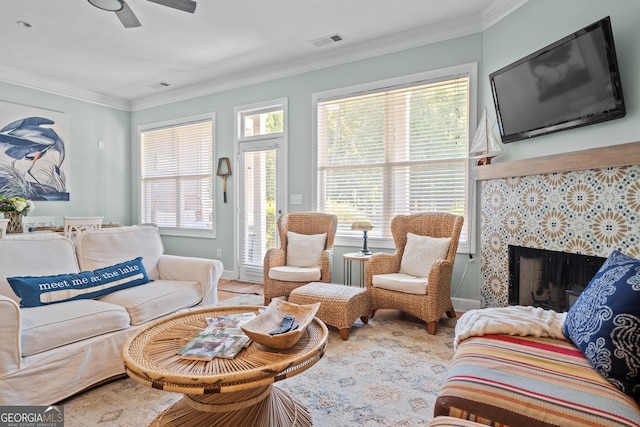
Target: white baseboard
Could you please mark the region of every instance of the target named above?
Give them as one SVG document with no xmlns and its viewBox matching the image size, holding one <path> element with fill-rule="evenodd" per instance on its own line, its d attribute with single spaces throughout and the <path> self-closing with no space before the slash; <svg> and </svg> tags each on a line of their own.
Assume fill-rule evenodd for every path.
<svg viewBox="0 0 640 427">
<path fill-rule="evenodd" d="M 455 312 L 463 312 L 468 311 L 474 309 L 481 309 L 481 304 L 479 300 L 466 299 L 462 298 L 452 298 L 452 302 L 454 306 Z"/>
<path fill-rule="evenodd" d="M 232 270 L 223 270 L 223 272 L 221 276 L 222 279 L 231 280 L 237 280 L 237 274 Z"/>
<path fill-rule="evenodd" d="M 238 273 L 237 273 L 232 270 L 224 270 L 221 276 L 222 279 L 231 280 L 238 280 Z M 262 273 L 253 276 L 249 276 L 246 280 L 246 281 L 254 283 L 262 283 L 263 281 L 263 277 Z"/>
</svg>

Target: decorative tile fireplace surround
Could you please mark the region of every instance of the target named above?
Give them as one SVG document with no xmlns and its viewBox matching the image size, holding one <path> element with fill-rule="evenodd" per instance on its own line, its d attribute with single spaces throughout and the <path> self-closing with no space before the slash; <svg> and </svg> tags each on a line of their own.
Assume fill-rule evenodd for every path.
<svg viewBox="0 0 640 427">
<path fill-rule="evenodd" d="M 482 307 L 494 307 L 507 306 L 509 282 L 508 245 L 514 245 L 532 248 L 606 257 L 616 248 L 632 257 L 640 258 L 640 143 L 626 144 L 540 158 L 478 167 L 474 173 L 476 179 L 481 180 L 481 233 L 480 250 L 481 254 L 480 289 Z"/>
</svg>

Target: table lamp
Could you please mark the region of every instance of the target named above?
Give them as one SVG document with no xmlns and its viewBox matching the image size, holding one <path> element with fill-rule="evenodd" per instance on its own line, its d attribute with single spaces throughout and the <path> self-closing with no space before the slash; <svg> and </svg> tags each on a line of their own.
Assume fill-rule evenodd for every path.
<svg viewBox="0 0 640 427">
<path fill-rule="evenodd" d="M 367 247 L 367 232 L 372 229 L 372 225 L 370 221 L 363 220 L 365 221 L 355 221 L 352 225 L 352 230 L 363 231 L 363 245 L 362 249 L 357 253 L 360 255 L 372 255 L 372 251 Z"/>
</svg>

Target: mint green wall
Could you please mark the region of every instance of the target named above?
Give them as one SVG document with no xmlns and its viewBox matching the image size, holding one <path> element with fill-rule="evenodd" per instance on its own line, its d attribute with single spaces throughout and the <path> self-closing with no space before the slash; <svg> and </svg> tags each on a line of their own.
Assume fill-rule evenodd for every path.
<svg viewBox="0 0 640 427">
<path fill-rule="evenodd" d="M 302 205 L 288 206 L 290 212 L 312 209 L 312 177 L 310 173 L 312 153 L 311 143 L 312 135 L 312 94 L 316 92 L 431 70 L 460 64 L 480 61 L 481 35 L 472 35 L 396 53 L 262 83 L 139 111 L 132 113 L 132 140 L 136 140 L 137 126 L 155 122 L 213 111 L 216 113 L 216 157 L 233 155 L 233 107 L 284 97 L 288 98 L 289 123 L 288 128 L 288 189 L 289 193 L 304 195 Z M 222 249 L 222 261 L 227 271 L 234 270 L 233 257 L 235 248 L 233 238 L 233 208 L 237 195 L 229 191 L 227 204 L 222 203 L 222 193 L 218 191 L 216 214 L 217 218 L 217 236 L 216 240 L 165 236 L 163 239 L 167 252 L 214 258 L 218 248 Z M 342 254 L 360 248 L 335 248 L 333 276 L 337 282 L 342 281 Z M 233 174 L 228 180 L 228 188 L 233 188 Z M 138 190 L 134 182 L 132 190 L 135 196 Z M 215 184 L 220 188 L 219 178 Z"/>
<path fill-rule="evenodd" d="M 127 224 L 131 221 L 130 195 L 131 165 L 129 153 L 130 137 L 130 113 L 49 93 L 8 84 L 0 83 L 0 101 L 14 103 L 67 113 L 69 126 L 69 134 L 66 141 L 66 154 L 65 163 L 68 167 L 67 180 L 67 187 L 70 193 L 70 202 L 51 202 L 41 201 L 35 202 L 36 209 L 31 215 L 55 215 L 57 224 L 61 225 L 64 216 L 104 216 L 104 222 L 116 222 Z M 104 141 L 104 150 L 98 150 L 98 140 Z"/>
<path fill-rule="evenodd" d="M 488 74 L 570 34 L 606 16 L 610 16 L 621 75 L 627 113 L 625 118 L 534 138 L 505 145 L 505 155 L 495 160 L 505 161 L 631 142 L 640 140 L 638 109 L 640 102 L 640 80 L 637 75 L 640 68 L 640 29 L 637 18 L 640 14 L 640 2 L 633 0 L 530 0 L 505 19 L 483 32 L 483 52 L 480 70 L 481 82 L 478 105 L 490 107 L 490 116 L 493 121 L 495 116 L 488 80 Z"/>
<path fill-rule="evenodd" d="M 136 179 L 137 152 L 136 141 L 137 126 L 208 112 L 216 112 L 216 157 L 233 155 L 233 107 L 287 96 L 289 104 L 289 193 L 303 194 L 303 205 L 288 206 L 290 211 L 311 209 L 311 177 L 311 94 L 316 92 L 471 62 L 479 62 L 479 107 L 488 106 L 491 119 L 495 118 L 488 82 L 488 74 L 607 15 L 611 16 L 628 114 L 622 119 L 504 145 L 505 153 L 494 161 L 505 161 L 636 141 L 640 140 L 640 80 L 637 76 L 640 69 L 640 27 L 636 22 L 640 12 L 640 3 L 636 0 L 530 0 L 513 13 L 482 33 L 428 45 L 400 52 L 213 94 L 131 113 L 0 82 L 0 100 L 64 112 L 69 115 L 70 133 L 70 202 L 41 202 L 36 205 L 38 215 L 57 215 L 59 222 L 64 215 L 104 215 L 106 220 L 129 224 L 137 222 L 138 189 Z M 233 207 L 237 196 L 230 191 L 227 205 L 222 202 L 222 194 L 217 195 L 217 239 L 165 237 L 164 242 L 168 253 L 214 258 L 217 248 L 221 249 L 226 270 L 233 269 Z M 479 261 L 467 264 L 468 256 L 460 255 L 457 260 L 452 282 L 455 297 L 479 300 Z M 334 272 L 337 282 L 342 278 L 342 254 L 357 248 L 338 248 L 334 251 Z M 97 150 L 97 140 L 105 140 L 105 150 Z M 465 265 L 469 269 L 461 283 Z M 229 188 L 233 188 L 233 175 L 229 180 Z"/>
<path fill-rule="evenodd" d="M 627 113 L 624 118 L 502 145 L 505 152 L 493 162 L 501 162 L 518 159 L 529 158 L 638 141 L 640 141 L 640 113 L 638 109 L 640 102 L 640 79 L 637 74 L 640 69 L 640 28 L 637 24 L 637 18 L 640 14 L 640 2 L 633 0 L 530 0 L 506 18 L 483 32 L 482 59 L 479 69 L 480 80 L 478 101 L 480 109 L 485 105 L 489 111 L 490 120 L 495 120 L 495 112 L 487 75 L 606 16 L 611 18 Z M 470 263 L 467 274 L 458 297 L 480 300 L 479 277 L 480 262 Z M 480 214 L 478 209 L 476 235 L 479 239 Z"/>
<path fill-rule="evenodd" d="M 311 177 L 309 173 L 311 162 L 311 93 L 475 61 L 479 62 L 479 107 L 488 106 L 491 119 L 495 117 L 487 76 L 492 72 L 605 16 L 611 16 L 627 108 L 627 116 L 623 119 L 504 145 L 505 153 L 495 161 L 505 161 L 636 141 L 640 139 L 639 125 L 640 79 L 636 78 L 640 65 L 640 55 L 636 45 L 640 40 L 640 30 L 635 21 L 640 14 L 640 2 L 633 0 L 531 0 L 510 15 L 482 33 L 290 77 L 138 112 L 132 113 L 132 130 L 139 124 L 209 111 L 217 111 L 218 157 L 233 153 L 232 107 L 275 98 L 288 97 L 290 114 L 289 131 L 289 193 L 303 194 L 303 205 L 289 206 L 290 211 L 310 209 Z M 224 255 L 222 259 L 227 269 L 232 269 L 233 239 L 232 229 L 233 219 L 232 203 L 235 195 L 231 195 L 229 204 L 225 205 L 218 199 L 218 238 L 214 241 L 179 238 L 165 238 L 167 249 L 173 252 L 213 257 L 217 248 L 222 248 Z M 456 298 L 479 300 L 479 262 L 468 262 L 468 255 L 458 255 L 452 281 L 452 292 Z M 333 273 L 339 282 L 342 277 L 342 254 L 356 248 L 336 247 Z"/>
</svg>

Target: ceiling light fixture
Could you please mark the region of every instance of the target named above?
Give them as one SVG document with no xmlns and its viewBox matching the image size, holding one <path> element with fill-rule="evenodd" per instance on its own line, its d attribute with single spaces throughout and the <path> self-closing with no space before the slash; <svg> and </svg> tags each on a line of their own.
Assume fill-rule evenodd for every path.
<svg viewBox="0 0 640 427">
<path fill-rule="evenodd" d="M 17 25 L 27 28 L 31 28 L 32 26 L 32 25 L 25 21 L 16 21 Z"/>
<path fill-rule="evenodd" d="M 89 3 L 98 8 L 103 10 L 116 12 L 122 10 L 124 6 L 124 0 L 88 0 Z"/>
</svg>

